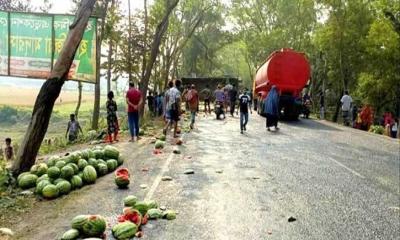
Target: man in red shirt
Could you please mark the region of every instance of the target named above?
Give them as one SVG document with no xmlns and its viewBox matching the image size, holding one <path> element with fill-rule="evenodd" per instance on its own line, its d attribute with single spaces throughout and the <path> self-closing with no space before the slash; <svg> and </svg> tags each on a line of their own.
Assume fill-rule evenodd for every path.
<svg viewBox="0 0 400 240">
<path fill-rule="evenodd" d="M 198 110 L 199 100 L 198 92 L 196 91 L 194 83 L 193 85 L 192 83 L 191 87 L 186 96 L 186 101 L 187 101 L 189 105 L 189 109 L 191 113 L 191 121 L 190 128 L 193 129 L 194 127 L 195 120 L 196 114 Z"/>
<path fill-rule="evenodd" d="M 128 107 L 128 123 L 131 136 L 131 140 L 132 142 L 137 140 L 139 135 L 139 109 L 143 102 L 142 100 L 142 96 L 141 92 L 137 89 L 135 87 L 133 82 L 129 83 L 129 89 L 126 94 L 126 100 Z"/>
</svg>

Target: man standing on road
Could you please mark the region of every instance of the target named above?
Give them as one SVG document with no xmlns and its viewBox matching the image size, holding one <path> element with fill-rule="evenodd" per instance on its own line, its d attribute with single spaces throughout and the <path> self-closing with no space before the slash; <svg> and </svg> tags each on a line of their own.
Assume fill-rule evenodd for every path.
<svg viewBox="0 0 400 240">
<path fill-rule="evenodd" d="M 155 96 L 153 96 L 153 92 L 151 91 L 149 91 L 149 95 L 147 97 L 147 101 L 149 113 L 152 115 L 154 114 L 155 102 Z"/>
<path fill-rule="evenodd" d="M 237 92 L 236 87 L 237 86 L 233 85 L 233 88 L 229 90 L 230 109 L 230 113 L 233 118 L 234 111 L 235 113 L 235 108 L 237 97 Z"/>
<path fill-rule="evenodd" d="M 198 92 L 196 91 L 194 83 L 193 85 L 192 83 L 191 87 L 186 96 L 186 101 L 187 101 L 189 105 L 189 109 L 191 114 L 191 119 L 190 128 L 193 129 L 194 127 L 195 120 L 196 114 L 198 110 L 199 100 Z"/>
<path fill-rule="evenodd" d="M 204 110 L 207 115 L 207 112 L 211 114 L 210 104 L 211 98 L 211 91 L 208 84 L 207 84 L 205 88 L 200 92 L 204 97 Z"/>
<path fill-rule="evenodd" d="M 320 119 L 323 120 L 324 120 L 325 116 L 325 98 L 324 93 L 322 90 L 320 93 Z"/>
<path fill-rule="evenodd" d="M 129 89 L 126 94 L 126 100 L 128 107 L 128 124 L 130 132 L 131 137 L 130 142 L 133 142 L 138 140 L 139 132 L 139 109 L 141 105 L 143 102 L 141 92 L 137 89 L 135 87 L 134 83 L 130 81 L 129 85 Z"/>
<path fill-rule="evenodd" d="M 350 114 L 351 106 L 353 101 L 351 97 L 350 97 L 348 92 L 346 89 L 345 93 L 341 99 L 342 106 L 342 110 L 343 122 L 345 126 L 349 126 L 350 122 Z"/>
<path fill-rule="evenodd" d="M 238 107 L 240 111 L 240 126 L 241 134 L 243 134 L 243 131 L 246 131 L 246 126 L 248 122 L 249 114 L 248 116 L 249 108 L 251 113 L 251 99 L 248 93 L 247 89 L 246 88 L 240 96 L 239 94 L 239 100 Z"/>
<path fill-rule="evenodd" d="M 175 86 L 171 88 L 166 92 L 165 99 L 166 105 L 166 109 L 169 113 L 170 121 L 167 122 L 166 125 L 163 130 L 164 135 L 166 135 L 168 131 L 169 126 L 174 123 L 174 138 L 178 138 L 177 131 L 178 125 L 177 125 L 180 118 L 181 109 L 180 104 L 181 106 L 181 94 L 179 90 L 177 89 L 179 89 L 181 85 L 181 81 L 179 80 L 175 80 Z"/>
</svg>

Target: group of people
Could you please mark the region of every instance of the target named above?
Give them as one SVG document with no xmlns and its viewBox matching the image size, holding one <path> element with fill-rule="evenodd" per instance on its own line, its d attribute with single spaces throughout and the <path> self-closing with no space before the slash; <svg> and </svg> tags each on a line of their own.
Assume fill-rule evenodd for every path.
<svg viewBox="0 0 400 240">
<path fill-rule="evenodd" d="M 342 106 L 341 107 L 342 112 L 343 122 L 345 126 L 350 126 L 350 125 L 354 128 L 366 131 L 368 131 L 374 123 L 374 113 L 372 107 L 368 105 L 364 105 L 361 109 L 355 104 L 354 104 L 352 99 L 347 90 L 345 92 L 341 99 Z M 387 111 L 380 120 L 378 124 L 385 128 L 384 134 L 393 138 L 398 137 L 398 133 L 400 118 L 394 118 L 391 112 Z"/>
<path fill-rule="evenodd" d="M 181 105 L 185 104 L 185 110 L 190 113 L 190 128 L 193 129 L 196 119 L 196 115 L 199 110 L 200 104 L 200 94 L 204 102 L 204 112 L 211 115 L 211 103 L 215 101 L 215 105 L 221 105 L 224 110 L 222 114 L 225 119 L 225 112 L 229 112 L 234 117 L 235 109 L 238 116 L 240 111 L 240 132 L 242 133 L 247 130 L 246 127 L 249 120 L 249 112 L 252 113 L 252 94 L 246 87 L 239 92 L 235 85 L 229 84 L 223 87 L 220 83 L 213 92 L 208 85 L 205 88 L 198 92 L 195 85 L 186 85 L 181 93 L 181 80 L 169 81 L 167 88 L 164 93 L 149 92 L 147 99 L 148 110 L 154 116 L 163 116 L 165 123 L 162 133 L 166 134 L 171 127 L 173 128 L 173 137 L 179 137 L 178 124 L 182 112 Z M 135 87 L 135 83 L 129 83 L 129 88 L 125 95 L 127 107 L 127 119 L 130 135 L 130 141 L 134 142 L 139 140 L 139 133 L 140 127 L 139 118 L 140 116 L 139 111 L 145 102 L 139 89 Z M 114 98 L 114 94 L 111 90 L 107 95 L 106 110 L 107 108 L 107 129 L 104 133 L 106 141 L 112 143 L 118 141 L 119 123 L 117 115 L 118 106 Z M 267 116 L 266 126 L 269 132 L 271 126 L 278 130 L 279 102 L 279 92 L 274 85 L 265 99 L 264 110 Z M 74 114 L 71 114 L 66 133 L 66 138 L 71 142 L 77 140 L 79 133 L 82 133 L 82 129 Z"/>
</svg>

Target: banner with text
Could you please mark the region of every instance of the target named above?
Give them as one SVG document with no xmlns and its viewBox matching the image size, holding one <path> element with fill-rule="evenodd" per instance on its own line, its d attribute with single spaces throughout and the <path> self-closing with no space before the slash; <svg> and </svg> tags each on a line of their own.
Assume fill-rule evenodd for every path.
<svg viewBox="0 0 400 240">
<path fill-rule="evenodd" d="M 74 16 L 6 12 L 0 10 L 0 75 L 6 75 L 36 78 L 47 78 L 60 53 L 69 31 L 69 27 L 73 22 Z M 77 50 L 72 66 L 68 75 L 68 79 L 96 83 L 96 34 L 97 22 L 96 18 L 90 18 L 82 40 Z"/>
</svg>

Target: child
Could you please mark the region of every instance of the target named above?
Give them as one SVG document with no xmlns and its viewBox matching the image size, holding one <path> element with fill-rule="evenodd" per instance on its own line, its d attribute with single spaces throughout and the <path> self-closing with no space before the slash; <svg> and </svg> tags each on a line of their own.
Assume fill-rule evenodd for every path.
<svg viewBox="0 0 400 240">
<path fill-rule="evenodd" d="M 6 146 L 4 150 L 4 154 L 6 161 L 9 161 L 13 159 L 14 157 L 13 147 L 11 145 L 11 138 L 6 138 L 5 140 Z"/>
<path fill-rule="evenodd" d="M 82 135 L 83 133 L 83 132 L 78 121 L 76 120 L 75 119 L 75 114 L 71 114 L 70 116 L 70 120 L 68 123 L 68 125 L 66 135 L 66 139 L 68 134 L 68 140 L 69 142 L 73 142 L 76 140 L 77 140 L 78 135 L 78 131 L 80 131 Z"/>
<path fill-rule="evenodd" d="M 398 134 L 399 122 L 399 118 L 397 118 L 394 122 L 394 123 L 391 127 L 391 136 L 392 138 L 396 138 Z"/>
</svg>

